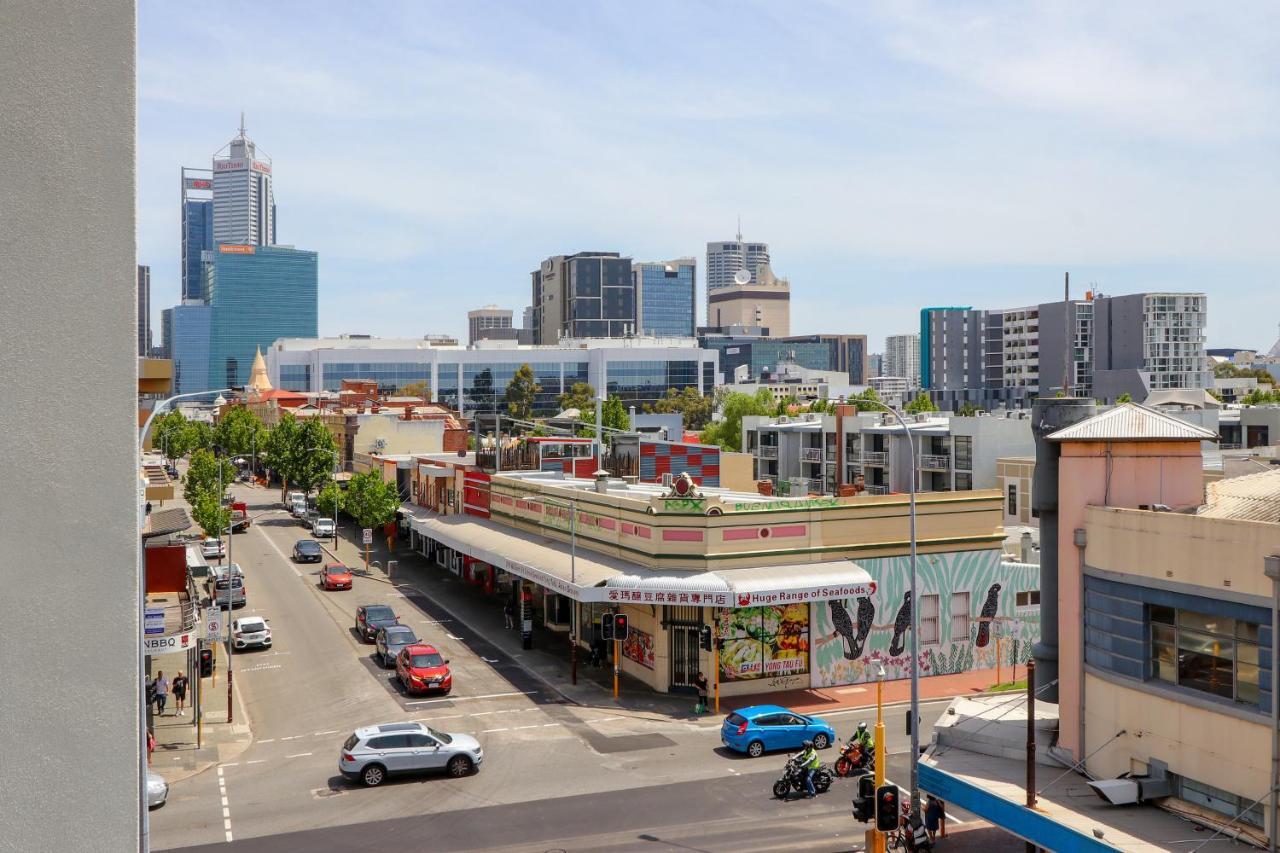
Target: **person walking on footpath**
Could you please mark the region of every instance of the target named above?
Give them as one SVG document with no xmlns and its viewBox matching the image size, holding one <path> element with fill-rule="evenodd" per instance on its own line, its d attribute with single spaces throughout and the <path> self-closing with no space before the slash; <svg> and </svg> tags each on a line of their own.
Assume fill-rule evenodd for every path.
<svg viewBox="0 0 1280 853">
<path fill-rule="evenodd" d="M 508 600 L 504 606 L 504 612 L 506 628 L 510 629 L 514 628 L 514 605 Z"/>
<path fill-rule="evenodd" d="M 180 670 L 177 675 L 173 680 L 171 687 L 175 702 L 177 716 L 185 716 L 185 703 L 188 686 L 188 679 Z"/>
<path fill-rule="evenodd" d="M 156 744 L 152 728 L 148 727 L 146 739 L 147 759 L 148 766 L 152 764 L 152 754 Z"/>
<path fill-rule="evenodd" d="M 929 794 L 926 804 L 924 817 L 926 830 L 931 842 L 935 841 L 940 828 L 945 838 L 945 803 Z"/>
<path fill-rule="evenodd" d="M 155 680 L 155 699 L 158 716 L 163 716 L 168 696 L 170 686 L 167 678 L 165 678 L 163 671 L 159 671 Z"/>
<path fill-rule="evenodd" d="M 698 697 L 698 703 L 694 712 L 700 714 L 708 713 L 708 683 L 707 679 L 702 671 L 698 671 L 694 681 L 694 685 L 697 691 Z"/>
</svg>

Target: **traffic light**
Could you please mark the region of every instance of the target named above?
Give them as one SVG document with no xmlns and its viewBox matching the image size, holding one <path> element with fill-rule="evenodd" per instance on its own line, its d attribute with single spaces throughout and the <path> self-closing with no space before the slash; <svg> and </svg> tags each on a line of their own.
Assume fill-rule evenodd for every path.
<svg viewBox="0 0 1280 853">
<path fill-rule="evenodd" d="M 700 627 L 699 636 L 700 646 L 704 651 L 712 651 L 712 633 L 711 626 L 705 624 Z"/>
<path fill-rule="evenodd" d="M 619 641 L 626 640 L 628 636 L 628 617 L 624 614 L 614 614 L 614 639 Z"/>
<path fill-rule="evenodd" d="M 897 830 L 900 825 L 899 800 L 899 788 L 895 785 L 883 785 L 876 791 L 875 802 L 875 816 L 877 829 L 883 832 L 891 832 Z"/>
<path fill-rule="evenodd" d="M 213 662 L 213 652 L 211 648 L 206 648 L 202 647 L 199 651 L 199 673 L 201 677 L 207 677 L 212 675 L 214 667 Z"/>
<path fill-rule="evenodd" d="M 607 613 L 602 616 L 600 625 L 601 637 L 603 640 L 610 641 L 614 639 L 614 614 Z"/>
<path fill-rule="evenodd" d="M 868 775 L 859 776 L 858 785 L 858 795 L 853 801 L 854 809 L 853 814 L 856 819 L 862 822 L 870 822 L 874 816 L 875 794 L 875 783 L 874 778 Z"/>
</svg>

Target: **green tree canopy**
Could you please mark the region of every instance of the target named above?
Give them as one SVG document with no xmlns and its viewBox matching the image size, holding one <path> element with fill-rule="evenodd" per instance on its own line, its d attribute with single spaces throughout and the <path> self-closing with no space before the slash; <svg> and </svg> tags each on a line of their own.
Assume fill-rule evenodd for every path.
<svg viewBox="0 0 1280 853">
<path fill-rule="evenodd" d="M 737 452 L 742 448 L 742 421 L 745 416 L 754 415 L 771 416 L 775 408 L 772 392 L 765 388 L 761 388 L 752 395 L 720 388 L 716 393 L 716 405 L 721 414 L 721 419 L 707 424 L 702 433 L 702 443 L 719 446 L 724 450 Z"/>
<path fill-rule="evenodd" d="M 384 481 L 377 471 L 368 471 L 352 477 L 347 490 L 346 511 L 362 528 L 377 528 L 393 520 L 401 502 L 395 483 Z"/>
<path fill-rule="evenodd" d="M 596 392 L 592 385 L 586 382 L 575 382 L 568 391 L 559 396 L 558 403 L 562 411 L 574 407 L 584 414 L 589 411 L 594 412 L 594 403 L 596 396 Z"/>
<path fill-rule="evenodd" d="M 965 402 L 957 411 L 957 415 L 967 417 L 978 415 L 982 410 L 979 406 L 971 402 Z"/>
<path fill-rule="evenodd" d="M 186 455 L 190 448 L 189 442 L 191 437 L 186 417 L 179 410 L 172 410 L 158 417 L 153 424 L 151 438 L 153 447 L 161 450 L 169 460 L 175 460 Z"/>
<path fill-rule="evenodd" d="M 194 501 L 190 501 L 192 519 L 201 527 L 206 537 L 218 537 L 229 528 L 231 517 L 231 510 L 222 506 L 219 496 L 214 492 L 202 492 L 196 496 Z"/>
<path fill-rule="evenodd" d="M 1124 392 L 1115 399 L 1117 404 L 1132 402 L 1133 400 L 1132 396 L 1128 392 Z"/>
<path fill-rule="evenodd" d="M 211 450 L 199 449 L 192 453 L 190 465 L 184 480 L 184 498 L 194 509 L 200 497 L 211 494 L 219 503 L 226 488 L 234 478 L 234 467 L 224 459 L 216 458 Z M 219 470 L 221 470 L 221 490 L 219 486 Z"/>
<path fill-rule="evenodd" d="M 601 405 L 602 425 L 607 429 L 627 432 L 630 428 L 630 419 L 628 411 L 617 396 L 611 396 Z M 590 411 L 582 411 L 579 420 L 587 426 L 579 431 L 579 435 L 588 436 L 594 436 L 595 413 L 593 404 Z"/>
<path fill-rule="evenodd" d="M 416 382 L 411 382 L 399 387 L 396 392 L 396 396 L 400 396 L 419 397 L 425 400 L 430 400 L 430 387 L 428 381 L 418 381 Z"/>
<path fill-rule="evenodd" d="M 1280 391 L 1257 388 L 1245 395 L 1240 401 L 1243 405 L 1252 406 L 1280 403 Z"/>
<path fill-rule="evenodd" d="M 506 388 L 505 397 L 508 413 L 514 418 L 527 421 L 532 419 L 536 396 L 542 390 L 530 365 L 526 363 L 521 365 Z"/>
<path fill-rule="evenodd" d="M 882 403 L 883 401 L 879 394 L 874 388 L 869 387 L 850 399 L 855 402 L 859 400 L 867 401 L 877 403 Z"/>
<path fill-rule="evenodd" d="M 653 404 L 646 406 L 646 411 L 654 413 L 678 413 L 682 415 L 684 428 L 691 430 L 703 430 L 710 421 L 714 404 L 713 397 L 701 394 L 694 387 L 686 387 L 682 389 L 669 388 L 665 396 Z"/>
<path fill-rule="evenodd" d="M 214 429 L 214 443 L 223 449 L 224 453 L 234 456 L 248 456 L 253 453 L 263 451 L 266 431 L 260 419 L 246 407 L 237 405 L 227 408 Z"/>
<path fill-rule="evenodd" d="M 338 513 L 347 507 L 348 492 L 339 487 L 335 481 L 330 480 L 319 491 L 316 501 L 316 509 L 322 515 L 327 515 L 337 520 Z"/>
<path fill-rule="evenodd" d="M 905 408 L 905 412 L 913 414 L 934 412 L 939 411 L 937 407 L 932 401 L 928 394 L 924 392 L 919 392 L 913 399 L 909 401 Z"/>
<path fill-rule="evenodd" d="M 188 420 L 183 433 L 183 439 L 187 453 L 197 449 L 213 450 L 214 442 L 214 428 L 206 421 Z"/>
<path fill-rule="evenodd" d="M 284 413 L 278 424 L 269 431 L 264 442 L 264 464 L 282 478 L 282 496 L 291 486 L 306 491 L 312 490 L 329 477 L 335 466 L 336 443 L 324 424 L 317 417 L 299 418 L 290 413 Z"/>
</svg>

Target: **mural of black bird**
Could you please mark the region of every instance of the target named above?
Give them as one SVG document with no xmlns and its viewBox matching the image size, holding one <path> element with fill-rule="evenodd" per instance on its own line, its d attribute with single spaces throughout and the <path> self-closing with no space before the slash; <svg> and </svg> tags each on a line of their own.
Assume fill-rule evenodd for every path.
<svg viewBox="0 0 1280 853">
<path fill-rule="evenodd" d="M 889 649 L 890 656 L 900 656 L 904 650 L 904 635 L 911 626 L 912 618 L 912 593 L 908 591 L 904 593 L 903 602 L 899 609 L 894 622 L 894 634 Z"/>
<path fill-rule="evenodd" d="M 1000 583 L 994 583 L 989 589 L 980 613 L 980 619 L 975 646 L 982 649 L 987 646 L 990 640 L 990 631 L 991 621 L 998 611 L 999 594 L 1002 587 Z"/>
<path fill-rule="evenodd" d="M 873 624 L 875 613 L 875 607 L 870 597 L 858 597 L 858 616 L 856 641 L 853 653 L 854 658 L 860 657 L 866 641 Z"/>
<path fill-rule="evenodd" d="M 842 637 L 844 647 L 843 656 L 848 660 L 857 660 L 861 655 L 874 618 L 874 606 L 868 597 L 858 597 L 858 620 L 856 636 L 851 616 L 841 600 L 828 600 L 831 621 L 836 633 Z"/>
</svg>

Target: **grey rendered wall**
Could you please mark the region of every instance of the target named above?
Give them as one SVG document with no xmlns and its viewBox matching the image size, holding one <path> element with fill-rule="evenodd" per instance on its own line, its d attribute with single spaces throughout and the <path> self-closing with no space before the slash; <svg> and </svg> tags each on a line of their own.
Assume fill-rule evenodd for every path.
<svg viewBox="0 0 1280 853">
<path fill-rule="evenodd" d="M 1043 303 L 1038 306 L 1039 322 L 1039 396 L 1052 396 L 1063 387 L 1065 363 L 1066 332 L 1064 326 L 1067 303 L 1061 302 Z"/>
<path fill-rule="evenodd" d="M 135 7 L 132 0 L 6 0 L 0 7 L 0 196 L 0 325 L 0 465 L 6 485 L 0 489 L 0 728 L 0 851 L 128 851 L 140 845 L 138 527 L 135 193 Z M 42 623 L 79 642 L 77 648 L 33 630 Z"/>
</svg>

